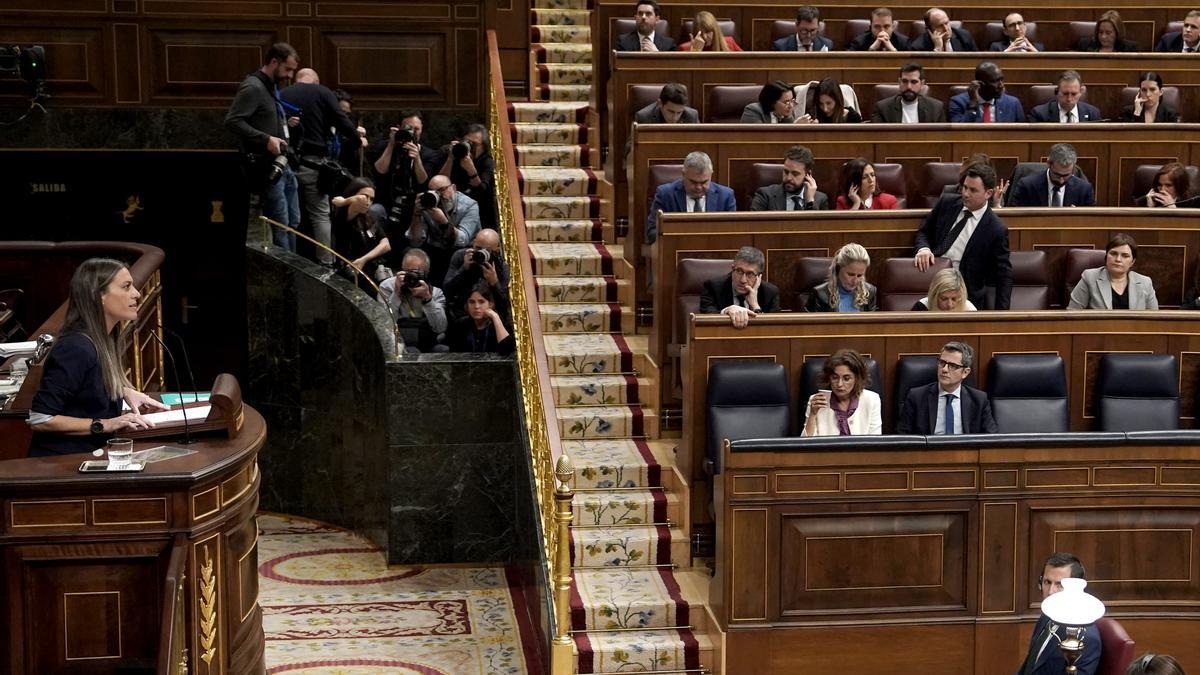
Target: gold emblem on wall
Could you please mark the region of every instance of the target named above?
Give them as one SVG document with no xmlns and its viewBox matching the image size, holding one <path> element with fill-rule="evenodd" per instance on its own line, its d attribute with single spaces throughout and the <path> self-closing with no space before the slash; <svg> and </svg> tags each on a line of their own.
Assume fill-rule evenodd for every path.
<svg viewBox="0 0 1200 675">
<path fill-rule="evenodd" d="M 136 194 L 131 194 L 127 199 L 127 207 L 121 212 L 121 216 L 125 224 L 132 223 L 138 212 L 144 210 L 141 203 L 140 196 Z"/>
<path fill-rule="evenodd" d="M 214 573 L 214 566 L 208 546 L 204 548 L 205 560 L 200 569 L 201 575 L 200 581 L 201 643 L 203 651 L 200 658 L 211 668 L 211 663 L 217 652 L 215 644 L 217 636 L 217 621 L 216 606 L 217 602 L 216 579 Z"/>
</svg>

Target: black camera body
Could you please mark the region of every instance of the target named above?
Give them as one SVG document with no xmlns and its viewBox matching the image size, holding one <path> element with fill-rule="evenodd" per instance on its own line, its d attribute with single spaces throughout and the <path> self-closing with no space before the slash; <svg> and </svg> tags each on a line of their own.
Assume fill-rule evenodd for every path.
<svg viewBox="0 0 1200 675">
<path fill-rule="evenodd" d="M 274 157 L 270 157 L 265 167 L 264 174 L 264 179 L 267 185 L 272 185 L 278 182 L 283 175 L 286 168 L 299 162 L 299 155 L 291 146 L 284 141 L 280 141 L 280 154 Z"/>
<path fill-rule="evenodd" d="M 419 194 L 418 198 L 418 202 L 423 209 L 429 210 L 437 207 L 439 203 L 438 195 L 432 191 L 427 191 Z"/>
<path fill-rule="evenodd" d="M 410 290 L 414 289 L 419 286 L 421 282 L 425 281 L 426 273 L 421 270 L 406 271 L 403 280 L 403 288 Z"/>
<path fill-rule="evenodd" d="M 416 143 L 415 127 L 409 124 L 405 124 L 398 129 L 395 135 L 395 141 L 397 145 L 402 145 L 406 143 Z"/>
<path fill-rule="evenodd" d="M 467 254 L 474 265 L 480 265 L 492 262 L 492 255 L 491 251 L 485 248 L 472 248 L 467 250 Z"/>
<path fill-rule="evenodd" d="M 473 144 L 468 140 L 465 139 L 452 146 L 452 155 L 457 160 L 461 160 L 465 158 L 473 152 Z"/>
</svg>

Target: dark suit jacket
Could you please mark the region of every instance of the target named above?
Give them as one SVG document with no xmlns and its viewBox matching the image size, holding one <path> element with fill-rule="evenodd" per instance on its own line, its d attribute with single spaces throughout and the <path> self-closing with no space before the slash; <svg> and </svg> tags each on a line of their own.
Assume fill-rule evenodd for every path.
<svg viewBox="0 0 1200 675">
<path fill-rule="evenodd" d="M 1009 310 L 1012 285 L 1012 270 L 1007 227 L 989 206 L 972 235 L 965 248 L 959 268 L 965 279 L 968 290 L 968 299 L 979 309 L 987 308 L 986 286 L 995 286 L 995 310 Z M 915 250 L 928 247 L 936 257 L 945 255 L 946 249 L 940 247 L 942 240 L 957 222 L 963 209 L 962 197 L 958 194 L 944 194 L 927 217 L 916 235 Z"/>
<path fill-rule="evenodd" d="M 740 122 L 743 123 L 766 124 L 771 123 L 770 113 L 764 113 L 760 104 L 756 101 L 745 106 Z M 795 122 L 795 113 L 783 118 L 777 123 L 791 123 Z"/>
<path fill-rule="evenodd" d="M 794 52 L 798 50 L 799 40 L 797 35 L 795 33 L 774 41 L 772 47 L 774 51 Z M 822 51 L 831 51 L 833 47 L 831 39 L 818 35 L 814 37 L 811 51 L 817 52 Z"/>
<path fill-rule="evenodd" d="M 657 100 L 642 108 L 635 113 L 635 122 L 643 124 L 661 124 L 666 123 Z M 696 109 L 690 107 L 686 107 L 678 123 L 699 123 L 699 115 Z"/>
<path fill-rule="evenodd" d="M 735 304 L 732 283 L 732 273 L 719 278 L 704 281 L 700 305 L 700 313 L 707 314 L 719 314 L 725 308 Z M 780 311 L 780 298 L 778 288 L 772 284 L 763 280 L 757 292 L 760 309 L 767 313 Z"/>
<path fill-rule="evenodd" d="M 646 233 L 647 243 L 653 243 L 657 237 L 657 212 L 687 212 L 687 196 L 681 179 L 658 186 L 646 223 Z M 734 193 L 731 189 L 714 181 L 710 185 L 705 197 L 705 208 L 707 212 L 736 211 L 736 201 Z"/>
<path fill-rule="evenodd" d="M 983 122 L 983 114 L 982 107 L 973 110 L 969 108 L 970 98 L 966 91 L 951 98 L 949 105 L 949 122 Z M 994 109 L 993 122 L 1022 122 L 1026 120 L 1020 100 L 1008 94 L 1003 94 L 998 100 L 994 101 Z"/>
<path fill-rule="evenodd" d="M 1008 49 L 1008 48 L 1011 43 L 1011 39 L 1006 36 L 1002 40 L 991 43 L 989 47 L 989 51 L 996 52 L 996 51 L 1003 52 Z M 1038 52 L 1045 51 L 1044 43 L 1034 41 L 1033 45 Z"/>
<path fill-rule="evenodd" d="M 1060 123 L 1060 109 L 1056 100 L 1051 100 L 1032 108 L 1029 113 L 1030 122 Z M 1076 111 L 1077 122 L 1097 122 L 1103 120 L 1103 116 L 1097 108 L 1085 102 L 1078 101 Z"/>
<path fill-rule="evenodd" d="M 953 52 L 969 52 L 978 51 L 971 35 L 963 29 L 951 26 L 952 33 L 951 44 Z M 929 30 L 911 41 L 909 47 L 910 51 L 934 51 L 934 46 Z"/>
<path fill-rule="evenodd" d="M 1159 105 L 1156 111 L 1154 123 L 1176 123 L 1181 121 L 1180 114 L 1160 101 Z M 1135 117 L 1133 113 L 1133 105 L 1124 106 L 1122 113 L 1122 120 L 1127 122 L 1144 123 L 1144 118 L 1140 116 Z"/>
<path fill-rule="evenodd" d="M 1127 39 L 1123 39 L 1115 45 L 1114 52 L 1121 53 L 1132 53 L 1141 51 L 1138 46 L 1134 41 Z M 1090 37 L 1085 37 L 1080 40 L 1076 51 L 1087 52 L 1099 52 L 1099 45 Z"/>
<path fill-rule="evenodd" d="M 903 100 L 899 94 L 877 102 L 871 117 L 873 122 L 901 123 L 903 119 Z M 946 122 L 945 106 L 942 101 L 925 96 L 919 96 L 917 100 L 919 123 L 942 123 Z"/>
<path fill-rule="evenodd" d="M 1177 53 L 1183 53 L 1184 44 L 1182 32 L 1175 31 L 1164 34 L 1154 48 L 1154 52 Z"/>
<path fill-rule="evenodd" d="M 907 394 L 903 413 L 897 424 L 896 433 L 903 434 L 932 435 L 936 427 L 938 404 L 938 398 L 942 393 L 937 381 L 927 385 L 912 388 Z M 960 406 L 963 433 L 969 434 L 990 433 L 999 433 L 992 413 L 989 400 L 984 392 L 962 384 L 959 392 L 961 397 Z"/>
<path fill-rule="evenodd" d="M 805 312 L 835 312 L 839 310 L 832 303 L 829 283 L 828 281 L 816 287 L 810 295 L 805 308 Z M 863 281 L 867 288 L 868 298 L 866 306 L 858 308 L 862 311 L 878 311 L 877 288 L 871 284 Z"/>
<path fill-rule="evenodd" d="M 786 199 L 781 183 L 758 188 L 753 196 L 751 206 L 752 211 L 787 211 Z M 823 192 L 817 191 L 810 204 L 805 194 L 805 210 L 826 210 L 830 209 L 827 195 Z"/>
<path fill-rule="evenodd" d="M 1076 663 L 1079 675 L 1096 675 L 1103 647 L 1099 629 L 1093 624 L 1087 627 L 1084 639 L 1084 652 Z M 1025 674 L 1019 669 L 1015 675 L 1060 675 L 1065 672 L 1066 663 L 1061 651 L 1058 647 L 1058 640 L 1052 639 L 1037 659 L 1032 673 Z M 1028 653 L 1041 648 L 1041 641 L 1037 640 L 1050 619 L 1042 613 L 1035 626 Z M 1060 626 L 1055 633 L 1061 638 L 1066 636 L 1065 629 Z"/>
<path fill-rule="evenodd" d="M 1046 171 L 1042 171 L 1028 175 L 1021 179 L 1015 187 L 1010 206 L 1023 207 L 1049 206 L 1049 192 L 1050 186 Z M 1063 198 L 1063 206 L 1095 206 L 1094 188 L 1086 179 L 1071 175 L 1064 187 Z"/>
<path fill-rule="evenodd" d="M 867 51 L 870 46 L 875 42 L 876 36 L 870 29 L 855 37 L 847 46 L 847 50 L 854 51 Z M 891 39 L 891 43 L 899 51 L 910 51 L 910 41 L 908 37 L 897 32 L 893 32 Z"/>
<path fill-rule="evenodd" d="M 618 51 L 641 51 L 640 38 L 636 30 L 619 36 L 616 41 L 614 49 Z M 676 49 L 676 44 L 672 38 L 653 33 L 653 41 L 657 49 L 661 52 L 672 51 Z"/>
</svg>

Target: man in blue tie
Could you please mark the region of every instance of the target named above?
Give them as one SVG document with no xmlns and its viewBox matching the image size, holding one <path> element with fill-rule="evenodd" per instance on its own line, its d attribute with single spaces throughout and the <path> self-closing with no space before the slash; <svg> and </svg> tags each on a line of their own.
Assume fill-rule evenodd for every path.
<svg viewBox="0 0 1200 675">
<path fill-rule="evenodd" d="M 937 381 L 927 385 L 912 388 L 908 393 L 896 429 L 898 434 L 936 435 L 998 433 L 986 393 L 962 383 L 970 373 L 973 360 L 973 349 L 969 344 L 952 340 L 943 346 L 937 361 Z"/>
<path fill-rule="evenodd" d="M 1066 661 L 1058 647 L 1059 642 L 1066 637 L 1065 627 L 1054 624 L 1045 614 L 1041 614 L 1035 626 L 1026 658 L 1016 675 L 1063 675 L 1066 671 Z M 1071 553 L 1057 552 L 1050 555 L 1046 561 L 1039 584 L 1043 600 L 1054 594 L 1063 590 L 1062 580 L 1066 578 L 1086 579 L 1086 571 L 1081 561 Z M 1087 627 L 1083 653 L 1075 663 L 1078 675 L 1096 675 L 1102 650 L 1101 635 L 1094 624 Z"/>
<path fill-rule="evenodd" d="M 685 159 L 681 178 L 657 187 L 652 205 L 646 223 L 646 242 L 655 243 L 657 236 L 657 212 L 704 212 L 737 211 L 736 200 L 732 189 L 713 181 L 713 164 L 710 157 L 704 152 L 695 151 L 689 154 Z"/>
</svg>

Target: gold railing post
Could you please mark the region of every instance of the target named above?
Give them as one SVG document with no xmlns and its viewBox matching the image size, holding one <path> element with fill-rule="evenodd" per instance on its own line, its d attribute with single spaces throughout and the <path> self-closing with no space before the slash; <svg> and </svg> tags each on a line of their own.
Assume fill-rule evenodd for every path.
<svg viewBox="0 0 1200 675">
<path fill-rule="evenodd" d="M 574 468 L 569 457 L 563 454 L 556 462 L 555 477 L 557 484 L 555 491 L 555 519 L 558 540 L 557 555 L 554 565 L 554 582 L 556 625 L 556 634 L 552 643 L 551 668 L 552 675 L 568 675 L 574 672 L 574 668 L 570 618 L 570 592 L 572 581 L 570 558 L 570 527 L 573 517 L 573 506 L 574 490 L 573 486 Z"/>
</svg>

